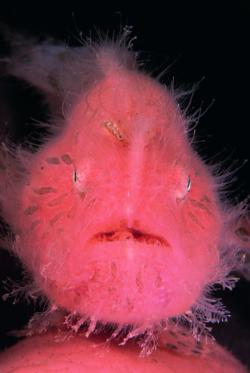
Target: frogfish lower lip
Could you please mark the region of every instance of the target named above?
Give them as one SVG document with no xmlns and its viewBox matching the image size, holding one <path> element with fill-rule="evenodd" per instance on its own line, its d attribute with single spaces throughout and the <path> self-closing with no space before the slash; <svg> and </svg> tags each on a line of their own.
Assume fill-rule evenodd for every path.
<svg viewBox="0 0 250 373">
<path fill-rule="evenodd" d="M 160 236 L 141 231 L 133 228 L 126 228 L 124 229 L 112 230 L 96 233 L 91 239 L 92 242 L 110 242 L 119 241 L 132 240 L 136 242 L 150 245 L 165 246 L 170 246 L 170 244 L 167 240 Z"/>
</svg>

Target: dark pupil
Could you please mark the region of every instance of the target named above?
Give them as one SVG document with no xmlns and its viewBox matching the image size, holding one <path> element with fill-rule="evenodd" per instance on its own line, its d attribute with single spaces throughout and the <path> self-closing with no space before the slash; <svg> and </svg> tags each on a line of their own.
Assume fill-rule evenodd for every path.
<svg viewBox="0 0 250 373">
<path fill-rule="evenodd" d="M 78 172 L 74 171 L 74 174 L 73 179 L 75 183 L 77 180 L 77 173 Z"/>
</svg>

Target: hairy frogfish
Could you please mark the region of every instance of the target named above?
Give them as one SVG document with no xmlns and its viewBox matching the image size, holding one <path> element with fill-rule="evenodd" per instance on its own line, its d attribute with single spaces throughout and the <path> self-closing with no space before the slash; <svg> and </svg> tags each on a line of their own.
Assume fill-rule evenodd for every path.
<svg viewBox="0 0 250 373">
<path fill-rule="evenodd" d="M 68 333 L 85 331 L 87 336 L 105 328 L 110 330 L 109 342 L 120 337 L 123 345 L 135 337 L 139 338 L 145 356 L 151 352 L 163 330 L 173 341 L 169 345 L 172 350 L 180 348 L 189 332 L 197 342 L 206 331 L 206 323 L 226 320 L 229 314 L 218 300 L 212 299 L 211 292 L 216 284 L 230 289 L 235 281 L 229 274 L 242 266 L 242 252 L 250 247 L 246 202 L 234 205 L 225 200 L 221 191 L 226 180 L 215 165 L 207 164 L 198 154 L 192 135 L 193 118 L 180 109 L 178 94 L 147 74 L 126 38 L 87 43 L 79 47 L 69 47 L 49 40 L 39 43 L 19 37 L 12 44 L 12 55 L 2 60 L 6 74 L 28 82 L 42 92 L 50 108 L 50 123 L 41 123 L 49 132 L 38 150 L 31 143 L 16 145 L 2 138 L 0 153 L 0 201 L 1 215 L 11 232 L 3 239 L 5 246 L 19 258 L 32 279 L 32 286 L 27 286 L 27 291 L 40 293 L 47 301 L 47 309 L 44 320 L 33 320 L 33 328 L 53 322 L 53 315 L 57 313 Z"/>
</svg>

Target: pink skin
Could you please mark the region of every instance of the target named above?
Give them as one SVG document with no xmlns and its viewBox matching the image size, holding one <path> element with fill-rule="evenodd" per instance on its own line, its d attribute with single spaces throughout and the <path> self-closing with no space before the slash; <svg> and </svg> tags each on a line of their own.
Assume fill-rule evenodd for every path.
<svg viewBox="0 0 250 373">
<path fill-rule="evenodd" d="M 31 65 L 13 59 L 10 63 L 9 73 L 25 79 L 44 91 L 51 105 L 51 111 L 58 114 L 58 103 L 66 104 L 67 114 L 59 132 L 52 126 L 53 136 L 35 153 L 19 148 L 8 150 L 3 144 L 0 154 L 0 171 L 1 175 L 0 198 L 1 214 L 13 231 L 14 239 L 8 242 L 9 247 L 22 261 L 34 280 L 35 285 L 48 299 L 52 310 L 57 309 L 80 318 L 80 322 L 90 321 L 89 332 L 95 331 L 97 321 L 116 324 L 119 332 L 130 323 L 135 328 L 127 338 L 160 326 L 161 321 L 185 315 L 186 319 L 193 321 L 195 306 L 208 318 L 220 311 L 214 303 L 206 303 L 207 289 L 216 282 L 227 286 L 226 275 L 235 264 L 234 253 L 238 247 L 249 247 L 249 236 L 242 237 L 241 222 L 242 207 L 225 207 L 219 198 L 218 181 L 192 148 L 187 137 L 188 125 L 175 100 L 167 89 L 134 68 L 127 50 L 117 45 L 97 46 L 91 58 L 92 48 L 69 50 L 48 44 L 40 48 L 31 46 L 29 50 Z M 188 373 L 196 360 L 198 369 L 206 369 L 207 362 L 180 357 L 178 364 L 172 354 L 164 350 L 156 353 L 165 368 L 165 361 Z M 76 340 L 63 346 L 53 345 L 57 355 L 60 348 L 73 355 L 76 344 L 80 362 L 79 348 L 87 357 L 92 345 L 84 341 L 83 348 Z M 127 363 L 136 366 L 138 357 L 128 348 Z M 121 352 L 113 348 L 114 358 L 118 362 L 113 371 L 117 371 Z M 30 347 L 29 339 L 19 349 L 27 348 L 27 353 L 36 354 Z M 65 62 L 69 76 L 56 65 Z M 40 340 L 45 355 L 51 352 Z M 139 363 L 142 371 L 148 362 Z M 51 79 L 50 71 L 58 73 Z M 227 354 L 221 351 L 217 357 Z M 109 354 L 103 359 L 110 360 Z M 99 365 L 105 364 L 100 358 Z M 44 69 L 39 68 L 44 61 Z"/>
<path fill-rule="evenodd" d="M 185 133 L 185 124 L 170 94 L 155 82 L 141 74 L 114 67 L 109 73 L 79 100 L 67 118 L 65 127 L 60 135 L 49 142 L 28 161 L 27 167 L 29 174 L 24 183 L 15 185 L 10 194 L 18 197 L 8 201 L 9 222 L 17 233 L 17 253 L 31 271 L 37 284 L 53 303 L 70 311 L 89 316 L 94 319 L 122 324 L 141 323 L 147 326 L 161 319 L 178 315 L 188 310 L 201 294 L 203 287 L 214 278 L 218 265 L 218 244 L 220 237 L 223 216 L 218 206 L 214 180 L 189 146 Z"/>
<path fill-rule="evenodd" d="M 215 345 L 207 344 L 208 353 L 203 356 L 182 356 L 169 351 L 165 347 L 160 347 L 148 357 L 140 358 L 139 355 L 138 347 L 133 344 L 128 344 L 125 348 L 119 347 L 113 344 L 109 345 L 105 345 L 100 337 L 94 337 L 91 341 L 77 337 L 60 343 L 56 342 L 54 334 L 47 334 L 47 335 L 32 337 L 21 342 L 8 350 L 0 356 L 0 369 L 2 373 L 45 373 L 49 372 L 72 373 L 128 373 L 198 373 L 202 372 L 207 373 L 245 373 L 248 371 L 226 351 L 220 347 Z"/>
</svg>

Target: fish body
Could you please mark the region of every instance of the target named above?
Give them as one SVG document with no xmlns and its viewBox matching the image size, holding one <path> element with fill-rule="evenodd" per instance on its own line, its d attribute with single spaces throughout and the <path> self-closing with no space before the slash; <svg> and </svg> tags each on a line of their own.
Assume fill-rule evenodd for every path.
<svg viewBox="0 0 250 373">
<path fill-rule="evenodd" d="M 11 250 L 17 254 L 31 274 L 37 287 L 45 294 L 51 304 L 93 322 L 114 323 L 120 326 L 135 325 L 141 332 L 163 321 L 184 316 L 189 320 L 198 317 L 211 321 L 223 318 L 224 312 L 220 304 L 210 301 L 209 291 L 214 283 L 227 284 L 227 275 L 236 263 L 237 241 L 234 233 L 229 232 L 229 223 L 240 216 L 242 209 L 229 207 L 220 199 L 218 181 L 210 167 L 204 163 L 193 148 L 188 135 L 189 121 L 181 111 L 173 93 L 138 68 L 135 56 L 122 42 L 107 42 L 75 48 L 67 48 L 49 43 L 38 46 L 28 42 L 20 49 L 20 44 L 8 62 L 10 74 L 26 80 L 44 92 L 55 118 L 51 122 L 51 134 L 45 143 L 35 152 L 19 147 L 11 150 L 3 147 L 1 155 L 1 206 L 2 216 L 12 229 L 14 237 L 10 244 Z M 229 239 L 225 245 L 225 234 Z"/>
</svg>

